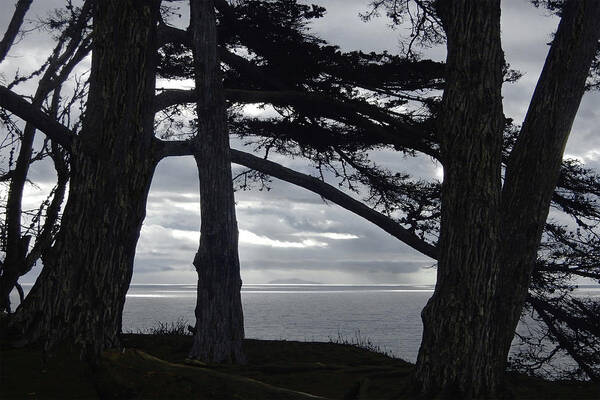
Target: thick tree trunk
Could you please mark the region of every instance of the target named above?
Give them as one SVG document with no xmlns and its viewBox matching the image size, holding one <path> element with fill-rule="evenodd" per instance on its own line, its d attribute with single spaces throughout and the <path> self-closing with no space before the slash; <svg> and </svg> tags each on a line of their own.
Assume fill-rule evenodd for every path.
<svg viewBox="0 0 600 400">
<path fill-rule="evenodd" d="M 447 36 L 447 74 L 441 114 L 438 123 L 444 167 L 444 180 L 442 190 L 442 213 L 436 290 L 422 313 L 424 329 L 422 342 L 417 361 L 415 378 L 422 392 L 430 395 L 440 392 L 456 392 L 461 397 L 478 397 L 494 392 L 502 374 L 487 361 L 491 351 L 491 319 L 493 292 L 498 270 L 499 214 L 501 183 L 501 140 L 504 120 L 501 101 L 502 69 L 504 62 L 500 39 L 500 0 L 464 0 L 440 2 L 438 8 Z"/>
<path fill-rule="evenodd" d="M 437 3 L 448 38 L 448 74 L 440 123 L 440 130 L 445 172 L 442 197 L 442 219 L 437 284 L 435 293 L 423 312 L 424 332 L 415 375 L 425 394 L 454 388 L 462 397 L 486 397 L 495 395 L 500 386 L 511 341 L 522 309 L 551 198 L 559 173 L 564 148 L 584 89 L 585 81 L 600 35 L 600 4 L 591 0 L 568 2 L 560 26 L 535 93 L 519 138 L 508 163 L 501 205 L 499 194 L 500 171 L 499 142 L 502 120 L 500 97 L 502 56 L 499 38 L 499 4 L 495 1 L 466 1 Z"/>
<path fill-rule="evenodd" d="M 145 203 L 156 161 L 152 153 L 153 139 L 153 122 L 152 101 L 154 94 L 155 66 L 155 34 L 159 4 L 157 0 L 107 0 L 96 2 L 94 17 L 94 45 L 88 102 L 82 133 L 73 143 L 71 159 L 71 180 L 68 200 L 54 247 L 46 255 L 43 270 L 27 298 L 15 315 L 14 326 L 21 329 L 27 341 L 42 340 L 48 347 L 62 341 L 77 346 L 88 356 L 93 357 L 105 348 L 117 345 L 125 296 L 130 281 L 136 244 L 145 212 Z"/>
<path fill-rule="evenodd" d="M 503 370 L 528 289 L 531 274 L 535 265 L 537 252 L 548 213 L 551 199 L 559 176 L 564 149 L 585 87 L 586 78 L 600 38 L 600 2 L 592 0 L 571 0 L 565 7 L 559 27 L 534 94 L 518 140 L 508 162 L 502 197 L 502 268 L 498 284 L 495 318 L 496 361 Z"/>
<path fill-rule="evenodd" d="M 197 110 L 198 116 L 198 135 L 195 141 L 195 157 L 199 172 L 201 207 L 201 234 L 199 248 L 194 261 L 198 276 L 196 315 L 196 330 L 190 357 L 209 362 L 243 362 L 242 341 L 244 336 L 243 317 L 240 292 L 241 283 L 238 253 L 238 237 L 229 149 L 229 138 L 226 124 L 224 96 L 216 52 L 216 24 L 213 0 L 191 0 L 191 21 L 194 59 L 196 71 Z"/>
</svg>

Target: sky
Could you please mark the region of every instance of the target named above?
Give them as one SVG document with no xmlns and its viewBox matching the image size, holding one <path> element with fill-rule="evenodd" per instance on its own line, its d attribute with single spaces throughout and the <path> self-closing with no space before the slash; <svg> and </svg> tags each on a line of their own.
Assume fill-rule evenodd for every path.
<svg viewBox="0 0 600 400">
<path fill-rule="evenodd" d="M 413 250 L 372 224 L 333 204 L 325 203 L 315 194 L 274 179 L 270 191 L 245 191 L 236 193 L 237 215 L 240 234 L 240 256 L 242 280 L 246 283 L 266 283 L 272 280 L 297 278 L 324 283 L 378 283 L 431 284 L 435 282 L 434 261 Z M 147 213 L 136 252 L 133 283 L 195 283 L 196 275 L 192 262 L 199 243 L 199 208 L 198 181 L 195 162 L 189 156 L 163 160 L 158 166 L 149 195 Z M 520 123 L 523 118 L 547 53 L 549 42 L 559 20 L 542 9 L 536 9 L 525 0 L 505 0 L 502 4 L 502 40 L 507 61 L 524 75 L 516 84 L 505 85 L 503 90 L 505 114 Z M 312 32 L 345 50 L 354 50 L 399 52 L 399 38 L 408 33 L 405 28 L 391 29 L 384 17 L 365 23 L 357 15 L 367 9 L 368 0 L 312 0 L 327 9 L 326 17 L 316 21 L 311 25 Z M 598 132 L 600 93 L 587 93 L 581 104 L 566 151 L 567 156 L 577 158 L 588 166 L 600 170 L 600 136 Z M 30 71 L 45 59 L 51 44 L 47 36 L 32 34 L 17 44 L 6 61 L 0 65 L 0 73 L 11 78 L 17 68 L 23 72 Z M 426 159 L 409 160 L 396 153 L 389 152 L 377 155 L 377 160 L 390 169 L 431 177 L 441 177 L 440 167 Z M 31 178 L 39 185 L 27 187 L 25 202 L 32 207 L 37 206 L 54 183 L 54 173 L 44 163 L 32 167 Z M 33 19 L 44 16 L 48 10 L 61 5 L 61 0 L 34 1 L 29 15 L 29 28 L 34 24 Z M 445 58 L 445 48 L 426 49 L 423 56 L 441 60 Z M 288 160 L 284 164 L 303 172 L 310 172 L 310 168 L 300 160 Z M 5 11 L 0 17 L 0 30 L 4 31 L 11 14 Z M 37 266 L 22 282 L 32 282 L 39 271 Z M 186 10 L 182 10 L 181 24 L 185 25 Z M 232 147 L 239 147 L 239 142 L 232 141 Z M 26 85 L 20 93 L 28 91 Z M 90 67 L 84 64 L 80 70 Z"/>
</svg>

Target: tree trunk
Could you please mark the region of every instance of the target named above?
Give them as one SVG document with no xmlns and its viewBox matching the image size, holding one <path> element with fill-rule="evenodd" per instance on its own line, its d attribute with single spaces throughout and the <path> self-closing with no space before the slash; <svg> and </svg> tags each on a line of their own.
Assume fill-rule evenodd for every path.
<svg viewBox="0 0 600 400">
<path fill-rule="evenodd" d="M 493 345 L 490 339 L 493 291 L 498 271 L 499 211 L 501 184 L 501 145 L 504 120 L 501 99 L 503 56 L 500 39 L 500 0 L 463 0 L 439 3 L 438 8 L 447 36 L 447 61 L 446 84 L 438 127 L 444 164 L 444 180 L 442 188 L 442 208 L 437 281 L 434 294 L 422 312 L 424 331 L 416 367 L 415 378 L 423 393 L 433 395 L 439 392 L 453 392 L 460 397 L 479 397 L 495 392 L 502 373 L 487 362 Z"/>
<path fill-rule="evenodd" d="M 531 274 L 535 265 L 537 252 L 548 213 L 551 199 L 559 176 L 564 149 L 585 88 L 585 83 L 600 37 L 600 2 L 591 0 L 575 0 L 567 3 L 558 29 L 527 113 L 520 135 L 508 162 L 502 197 L 502 268 L 498 284 L 495 318 L 496 359 L 500 368 L 504 368 L 509 350 L 528 290 Z"/>
<path fill-rule="evenodd" d="M 125 296 L 131 277 L 135 249 L 145 212 L 146 199 L 157 158 L 153 154 L 153 119 L 152 104 L 155 76 L 155 35 L 159 5 L 157 0 L 107 0 L 96 2 L 94 13 L 94 47 L 87 109 L 81 135 L 74 140 L 71 158 L 71 179 L 69 196 L 55 244 L 44 259 L 45 266 L 30 293 L 15 315 L 13 326 L 20 328 L 27 341 L 42 340 L 47 347 L 62 342 L 77 346 L 87 356 L 93 357 L 106 348 L 117 345 Z"/>
<path fill-rule="evenodd" d="M 191 21 L 194 59 L 196 71 L 195 81 L 197 94 L 198 134 L 194 144 L 196 150 L 195 157 L 199 172 L 201 207 L 201 234 L 199 248 L 194 261 L 198 276 L 196 315 L 196 330 L 190 357 L 209 362 L 243 362 L 242 341 L 244 336 L 243 317 L 240 292 L 241 283 L 238 253 L 238 236 L 229 150 L 229 139 L 225 116 L 225 105 L 219 65 L 216 54 L 216 26 L 213 0 L 191 0 Z"/>
<path fill-rule="evenodd" d="M 500 99 L 502 56 L 499 35 L 499 4 L 495 1 L 464 1 L 437 3 L 448 38 L 447 83 L 439 125 L 445 169 L 442 197 L 442 218 L 437 286 L 434 295 L 423 312 L 424 332 L 416 370 L 416 377 L 424 393 L 455 389 L 460 397 L 486 397 L 496 395 L 502 380 L 506 359 L 527 291 L 548 210 L 559 172 L 564 148 L 584 89 L 586 77 L 600 37 L 600 3 L 590 0 L 568 2 L 521 132 L 508 163 L 501 203 L 499 194 L 500 180 L 499 142 L 502 123 L 502 111 Z"/>
</svg>

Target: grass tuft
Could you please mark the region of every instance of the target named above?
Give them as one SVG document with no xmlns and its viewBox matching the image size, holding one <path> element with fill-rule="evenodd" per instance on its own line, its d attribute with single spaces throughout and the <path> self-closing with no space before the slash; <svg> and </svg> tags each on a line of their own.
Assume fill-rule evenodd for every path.
<svg viewBox="0 0 600 400">
<path fill-rule="evenodd" d="M 187 336 L 192 334 L 188 328 L 188 321 L 181 317 L 173 322 L 166 322 L 156 321 L 154 326 L 146 329 L 142 331 L 138 331 L 138 333 L 143 334 L 148 334 L 156 336 Z"/>
<path fill-rule="evenodd" d="M 338 331 L 337 337 L 329 337 L 329 343 L 348 345 L 357 348 L 384 355 L 391 358 L 398 358 L 391 351 L 374 343 L 371 339 L 361 334 L 360 330 L 356 330 L 353 337 L 349 337 L 345 335 Z"/>
</svg>

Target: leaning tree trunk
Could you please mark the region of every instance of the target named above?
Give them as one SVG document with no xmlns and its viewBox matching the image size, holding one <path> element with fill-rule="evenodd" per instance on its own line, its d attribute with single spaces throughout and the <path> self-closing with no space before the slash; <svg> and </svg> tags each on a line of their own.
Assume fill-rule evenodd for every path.
<svg viewBox="0 0 600 400">
<path fill-rule="evenodd" d="M 209 362 L 243 362 L 242 341 L 244 336 L 243 319 L 240 291 L 241 283 L 238 253 L 238 236 L 229 150 L 229 138 L 226 124 L 224 95 L 216 53 L 216 26 L 213 0 L 191 0 L 192 46 L 196 71 L 197 110 L 198 116 L 198 135 L 195 139 L 195 157 L 199 172 L 201 207 L 201 232 L 199 248 L 194 261 L 198 276 L 196 315 L 196 329 L 190 357 Z"/>
<path fill-rule="evenodd" d="M 15 315 L 14 326 L 20 328 L 28 341 L 41 340 L 48 346 L 63 342 L 77 346 L 88 356 L 94 357 L 102 350 L 117 344 L 120 331 L 122 310 L 131 277 L 135 249 L 145 212 L 145 203 L 156 161 L 152 154 L 153 138 L 153 119 L 152 104 L 155 76 L 155 35 L 159 4 L 157 0 L 106 0 L 96 2 L 94 13 L 94 45 L 88 102 L 81 135 L 74 141 L 71 158 L 71 180 L 68 199 L 54 246 L 46 255 L 42 272 L 27 298 Z"/>
<path fill-rule="evenodd" d="M 559 176 L 564 149 L 578 108 L 585 89 L 585 83 L 600 37 L 600 2 L 593 0 L 573 0 L 568 2 L 563 12 L 561 21 L 540 77 L 519 137 L 507 165 L 505 182 L 502 194 L 502 225 L 503 229 L 502 256 L 502 269 L 500 274 L 494 325 L 496 329 L 494 338 L 497 342 L 495 358 L 500 368 L 504 368 L 509 350 L 528 290 L 531 274 L 535 265 L 537 252 L 548 213 L 551 199 Z"/>
<path fill-rule="evenodd" d="M 430 395 L 440 392 L 456 392 L 458 397 L 479 397 L 495 391 L 502 374 L 487 361 L 493 344 L 490 339 L 493 290 L 498 269 L 499 211 L 501 183 L 501 143 L 504 120 L 501 99 L 503 56 L 500 39 L 500 0 L 463 0 L 450 2 L 439 2 L 438 10 L 447 34 L 447 73 L 441 115 L 438 123 L 444 167 L 444 179 L 442 189 L 442 207 L 437 282 L 434 294 L 422 312 L 424 331 L 416 367 L 415 378 L 423 393 Z"/>
<path fill-rule="evenodd" d="M 7 28 L 2 40 L 0 42 L 0 63 L 4 60 L 7 54 L 14 42 L 18 34 L 27 12 L 33 0 L 19 0 L 16 5 L 16 8 L 14 12 L 8 27 Z"/>
</svg>

